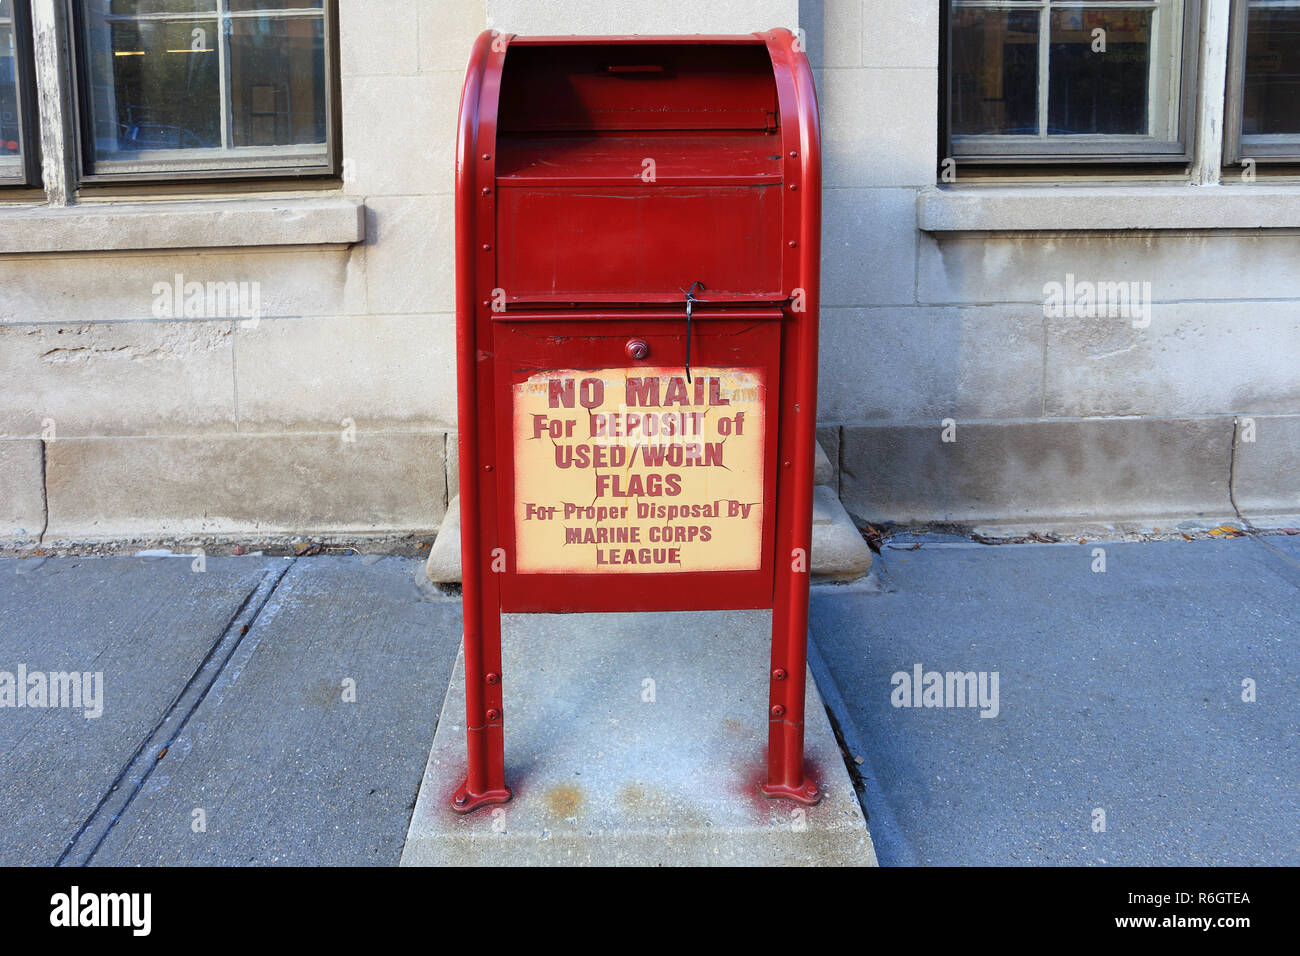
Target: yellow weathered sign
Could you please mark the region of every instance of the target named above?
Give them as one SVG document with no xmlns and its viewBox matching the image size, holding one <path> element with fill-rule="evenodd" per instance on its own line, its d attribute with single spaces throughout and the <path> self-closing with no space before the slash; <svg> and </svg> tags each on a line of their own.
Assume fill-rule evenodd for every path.
<svg viewBox="0 0 1300 956">
<path fill-rule="evenodd" d="M 592 370 L 557 370 L 538 373 L 515 386 L 513 423 L 516 549 L 516 566 L 519 573 L 645 573 L 756 570 L 760 567 L 763 523 L 763 467 L 766 394 L 763 373 L 760 369 L 692 368 L 690 382 L 682 368 L 612 368 Z"/>
</svg>

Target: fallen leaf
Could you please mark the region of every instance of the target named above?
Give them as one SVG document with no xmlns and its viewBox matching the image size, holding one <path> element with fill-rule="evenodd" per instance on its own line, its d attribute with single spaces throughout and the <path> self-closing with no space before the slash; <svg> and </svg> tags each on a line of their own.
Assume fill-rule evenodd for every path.
<svg viewBox="0 0 1300 956">
<path fill-rule="evenodd" d="M 1244 535 L 1244 532 L 1237 528 L 1227 525 L 1222 525 L 1210 530 L 1209 534 L 1217 536 L 1239 537 Z"/>
</svg>

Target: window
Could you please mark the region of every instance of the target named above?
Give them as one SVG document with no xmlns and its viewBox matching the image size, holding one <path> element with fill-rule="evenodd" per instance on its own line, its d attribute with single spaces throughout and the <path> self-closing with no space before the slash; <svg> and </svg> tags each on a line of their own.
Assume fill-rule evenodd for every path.
<svg viewBox="0 0 1300 956">
<path fill-rule="evenodd" d="M 36 150 L 30 141 L 32 93 L 28 39 L 30 31 L 27 26 L 24 7 L 20 0 L 0 0 L 0 186 L 28 185 L 36 181 L 35 170 Z"/>
<path fill-rule="evenodd" d="M 334 19 L 323 0 L 85 0 L 74 4 L 83 178 L 90 180 L 224 176 L 328 174 L 334 172 L 335 111 Z"/>
<path fill-rule="evenodd" d="M 1300 0 L 1251 0 L 1234 4 L 1227 109 L 1225 124 L 1225 161 L 1233 163 L 1249 158 L 1263 162 L 1300 161 Z"/>
<path fill-rule="evenodd" d="M 947 16 L 947 119 L 950 156 L 966 162 L 1048 162 L 1055 161 L 1124 162 L 1185 161 L 1189 158 L 1197 2 L 1188 0 L 949 0 Z"/>
</svg>

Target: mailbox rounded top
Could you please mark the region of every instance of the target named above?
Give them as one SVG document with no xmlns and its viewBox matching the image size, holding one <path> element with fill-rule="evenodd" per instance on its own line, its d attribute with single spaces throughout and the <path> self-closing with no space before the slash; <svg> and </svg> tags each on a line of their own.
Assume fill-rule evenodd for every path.
<svg viewBox="0 0 1300 956">
<path fill-rule="evenodd" d="M 761 117 L 757 111 L 776 104 L 770 93 L 773 82 L 794 81 L 798 72 L 812 73 L 797 36 L 787 29 L 777 28 L 766 32 L 738 35 L 521 36 L 489 29 L 479 36 L 470 59 L 467 80 L 477 77 L 480 90 L 503 96 L 501 121 L 514 128 L 539 130 L 748 128 Z M 816 99 L 798 104 L 800 111 L 816 112 Z M 462 101 L 462 108 L 476 106 Z"/>
<path fill-rule="evenodd" d="M 693 280 L 703 282 L 714 301 L 779 303 L 809 284 L 801 255 L 812 239 L 805 228 L 820 218 L 820 151 L 816 97 L 810 67 L 795 35 L 786 29 L 744 35 L 523 37 L 495 31 L 481 33 L 472 54 L 462 99 L 458 177 L 458 219 L 474 215 L 480 256 L 508 305 L 591 302 L 656 304 L 677 301 Z"/>
</svg>

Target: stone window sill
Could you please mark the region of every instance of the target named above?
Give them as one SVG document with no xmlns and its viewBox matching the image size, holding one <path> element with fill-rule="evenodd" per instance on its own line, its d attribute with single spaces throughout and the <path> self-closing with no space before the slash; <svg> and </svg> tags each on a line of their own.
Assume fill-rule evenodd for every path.
<svg viewBox="0 0 1300 956">
<path fill-rule="evenodd" d="M 917 202 L 918 228 L 929 233 L 1068 231 L 1246 230 L 1300 228 L 1300 184 L 1258 184 L 1200 186 L 1182 185 L 931 187 L 919 192 Z"/>
<path fill-rule="evenodd" d="M 365 206 L 359 201 L 340 198 L 281 199 L 90 203 L 64 207 L 36 206 L 0 207 L 0 254 L 49 253 L 357 243 L 365 238 Z"/>
</svg>

